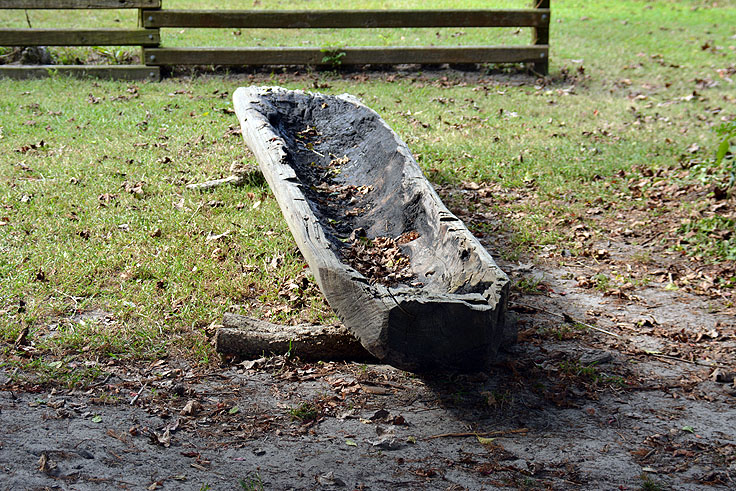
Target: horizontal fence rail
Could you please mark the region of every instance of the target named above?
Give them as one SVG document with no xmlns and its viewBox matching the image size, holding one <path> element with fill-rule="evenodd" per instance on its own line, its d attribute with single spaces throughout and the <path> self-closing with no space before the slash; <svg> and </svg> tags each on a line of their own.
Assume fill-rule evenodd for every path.
<svg viewBox="0 0 736 491">
<path fill-rule="evenodd" d="M 394 46 L 390 47 L 363 47 L 330 49 L 292 47 L 276 48 L 259 47 L 243 48 L 154 48 L 145 50 L 145 63 L 153 65 L 333 65 L 338 61 L 342 65 L 391 64 L 432 64 L 455 63 L 460 64 L 483 63 L 492 60 L 497 63 L 535 63 L 545 59 L 547 52 L 546 47 L 540 46 L 497 47 L 483 46 L 443 47 L 415 47 Z"/>
<path fill-rule="evenodd" d="M 18 80 L 42 78 L 57 75 L 65 75 L 84 78 L 89 77 L 120 80 L 145 80 L 158 81 L 160 77 L 160 71 L 159 67 L 140 65 L 35 65 L 31 66 L 5 65 L 0 65 L 0 76 Z"/>
<path fill-rule="evenodd" d="M 466 27 L 539 27 L 548 24 L 549 9 L 520 10 L 370 10 L 350 11 L 327 10 L 319 11 L 257 11 L 253 10 L 233 11 L 201 10 L 170 10 L 148 11 L 143 13 L 143 26 L 153 28 L 377 28 Z"/>
<path fill-rule="evenodd" d="M 0 9 L 116 9 L 159 8 L 161 5 L 161 0 L 0 0 Z"/>
<path fill-rule="evenodd" d="M 0 45 L 5 46 L 109 46 L 113 45 L 128 46 L 158 46 L 160 42 L 160 35 L 158 31 L 154 31 L 142 29 L 133 30 L 115 29 L 36 29 L 31 28 L 27 29 L 0 29 Z"/>
</svg>

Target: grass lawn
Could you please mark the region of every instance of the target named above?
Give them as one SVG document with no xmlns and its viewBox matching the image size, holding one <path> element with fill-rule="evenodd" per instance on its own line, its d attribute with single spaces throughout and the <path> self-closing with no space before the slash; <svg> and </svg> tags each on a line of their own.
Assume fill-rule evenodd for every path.
<svg viewBox="0 0 736 491">
<path fill-rule="evenodd" d="M 729 175 L 709 164 L 719 142 L 714 128 L 736 118 L 736 1 L 640 1 L 593 2 L 553 1 L 551 73 L 546 82 L 508 73 L 345 73 L 302 71 L 252 75 L 197 75 L 148 84 L 56 78 L 37 81 L 0 81 L 0 329 L 0 364 L 74 382 L 95 376 L 106 362 L 156 358 L 171 353 L 205 365 L 215 361 L 208 327 L 232 310 L 278 322 L 325 321 L 333 316 L 314 286 L 291 296 L 305 266 L 267 186 L 255 174 L 248 185 L 204 192 L 187 190 L 184 185 L 228 175 L 231 163 L 255 164 L 238 133 L 230 96 L 236 87 L 256 83 L 357 95 L 378 112 L 409 144 L 429 179 L 439 187 L 451 206 L 507 260 L 550 253 L 552 258 L 590 257 L 590 248 L 619 225 L 657 232 L 653 242 L 664 250 L 695 254 L 694 261 L 732 271 L 736 252 L 734 197 L 715 200 L 712 185 L 723 186 Z M 163 32 L 164 45 L 383 44 L 474 44 L 490 42 L 486 31 L 422 30 L 374 32 L 237 32 L 229 31 Z M 70 25 L 128 22 L 130 12 L 111 11 L 70 20 Z M 493 201 L 472 201 L 461 191 L 489 185 L 498 191 Z M 503 30 L 493 34 L 509 44 L 528 43 L 528 31 Z M 261 1 L 261 8 L 310 8 L 310 2 Z M 20 353 L 12 345 L 26 326 L 32 347 Z M 10 11 L 0 26 L 24 27 L 22 12 Z M 728 276 L 713 279 L 720 291 L 730 292 L 736 280 Z M 30 12 L 34 26 L 50 22 L 52 13 Z M 227 8 L 243 2 L 198 2 L 197 7 Z M 389 2 L 363 0 L 360 8 L 386 8 Z M 191 1 L 164 1 L 168 8 L 192 7 Z M 447 7 L 458 2 L 422 2 L 421 7 Z M 503 8 L 524 7 L 526 2 L 493 2 Z M 488 2 L 468 1 L 461 8 L 487 7 Z M 390 6 L 412 8 L 420 3 L 405 1 Z M 320 8 L 337 8 L 341 2 L 320 2 Z M 589 235 L 581 238 L 578 225 L 583 225 Z M 495 245 L 496 235 L 510 238 Z"/>
</svg>

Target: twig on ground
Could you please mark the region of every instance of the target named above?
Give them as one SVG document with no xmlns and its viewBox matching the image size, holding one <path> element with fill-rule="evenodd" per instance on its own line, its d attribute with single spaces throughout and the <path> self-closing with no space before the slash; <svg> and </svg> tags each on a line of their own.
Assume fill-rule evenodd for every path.
<svg viewBox="0 0 736 491">
<path fill-rule="evenodd" d="M 684 362 L 690 364 L 712 368 L 730 369 L 731 367 L 726 366 L 715 362 L 709 363 L 696 361 L 663 354 L 650 352 L 648 351 L 643 351 L 644 354 L 658 358 L 669 360 Z"/>
<path fill-rule="evenodd" d="M 650 237 L 646 239 L 642 242 L 638 245 L 640 246 L 642 246 L 646 245 L 656 239 L 662 237 L 658 234 L 655 234 Z"/>
<path fill-rule="evenodd" d="M 485 432 L 471 432 L 449 433 L 439 434 L 430 436 L 425 439 L 433 439 L 449 437 L 467 437 L 478 436 L 483 437 L 502 436 L 506 434 L 518 434 L 530 432 L 529 428 L 519 428 L 521 429 L 509 430 L 505 430 Z"/>
<path fill-rule="evenodd" d="M 53 289 L 53 291 L 61 295 L 65 296 L 73 300 L 75 306 L 74 308 L 75 312 L 77 312 L 79 308 L 79 303 L 77 299 L 78 298 L 82 299 L 84 297 L 76 297 L 59 290 L 55 289 Z"/>
<path fill-rule="evenodd" d="M 89 387 L 96 387 L 101 386 L 106 384 L 113 375 L 113 373 L 112 372 L 108 372 L 106 377 L 105 378 L 105 379 L 100 382 L 95 383 L 90 385 Z"/>
<path fill-rule="evenodd" d="M 147 386 L 147 383 L 144 383 L 142 387 L 140 389 L 131 400 L 130 403 L 130 405 L 134 405 L 135 403 L 141 395 Z"/>
<path fill-rule="evenodd" d="M 16 367 L 13 371 L 8 377 L 4 384 L 5 386 L 9 386 L 18 373 L 20 369 L 20 367 Z M 11 391 L 10 391 L 12 400 L 13 399 L 15 399 L 15 394 Z"/>
<path fill-rule="evenodd" d="M 576 323 L 584 326 L 588 328 L 611 336 L 620 338 L 620 335 L 587 323 L 573 318 L 569 314 L 563 313 L 562 314 L 555 312 L 536 306 L 528 305 L 516 302 L 510 302 L 519 306 L 532 309 L 536 309 L 551 315 L 553 315 L 563 319 L 565 322 L 572 323 Z"/>
<path fill-rule="evenodd" d="M 200 210 L 203 206 L 203 203 L 199 203 L 198 207 L 195 210 L 191 215 L 187 221 L 186 224 L 187 225 L 192 221 L 194 217 Z"/>
<path fill-rule="evenodd" d="M 87 441 L 90 441 L 94 439 L 92 438 L 86 438 L 81 440 L 78 443 L 71 448 L 75 449 L 78 448 L 81 444 Z"/>
<path fill-rule="evenodd" d="M 220 186 L 227 184 L 231 184 L 235 186 L 242 185 L 245 180 L 244 176 L 238 175 L 232 175 L 225 178 L 212 180 L 199 183 L 188 184 L 186 187 L 187 189 L 200 190 L 204 190 L 213 189 Z"/>
<path fill-rule="evenodd" d="M 620 437 L 625 441 L 623 442 L 630 443 L 629 439 L 627 438 L 621 433 L 617 431 L 613 431 Z"/>
</svg>

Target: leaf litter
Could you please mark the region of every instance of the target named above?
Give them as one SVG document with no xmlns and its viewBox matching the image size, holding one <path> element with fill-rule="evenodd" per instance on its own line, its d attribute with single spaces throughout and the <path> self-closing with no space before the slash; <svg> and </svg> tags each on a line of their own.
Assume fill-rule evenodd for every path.
<svg viewBox="0 0 736 491">
<path fill-rule="evenodd" d="M 345 230 L 359 217 L 369 211 L 369 204 L 363 199 L 373 191 L 373 185 L 360 185 L 344 184 L 340 182 L 341 169 L 351 161 L 347 155 L 339 156 L 331 154 L 325 155 L 317 150 L 324 141 L 322 133 L 313 125 L 296 132 L 296 140 L 304 152 L 310 152 L 323 159 L 315 159 L 307 168 L 312 183 L 309 190 L 316 201 L 323 204 L 322 213 L 328 215 L 322 219 L 334 227 L 339 232 Z M 349 264 L 372 282 L 390 286 L 410 282 L 414 287 L 421 284 L 411 281 L 416 277 L 411 271 L 411 260 L 400 247 L 419 237 L 415 231 L 405 233 L 396 239 L 389 237 L 380 236 L 369 238 L 363 228 L 355 228 L 346 239 L 340 239 L 346 244 L 340 248 L 340 253 Z M 334 209 L 341 210 L 343 217 L 333 216 Z"/>
<path fill-rule="evenodd" d="M 369 240 L 365 235 L 365 231 L 357 228 L 351 236 L 350 246 L 341 250 L 344 256 L 352 267 L 375 283 L 379 283 L 389 287 L 397 284 L 410 282 L 414 276 L 410 269 L 410 258 L 401 251 L 399 242 L 391 238 L 380 236 Z"/>
</svg>

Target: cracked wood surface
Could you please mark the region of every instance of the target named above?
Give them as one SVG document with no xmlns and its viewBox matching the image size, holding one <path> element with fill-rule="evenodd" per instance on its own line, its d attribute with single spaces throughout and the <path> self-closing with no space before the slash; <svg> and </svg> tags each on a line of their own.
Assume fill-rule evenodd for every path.
<svg viewBox="0 0 736 491">
<path fill-rule="evenodd" d="M 508 278 L 462 222 L 445 207 L 411 155 L 407 146 L 376 113 L 350 95 L 330 96 L 286 90 L 278 87 L 240 88 L 234 93 L 234 103 L 244 138 L 259 163 L 295 239 L 325 297 L 345 326 L 349 328 L 372 355 L 397 367 L 415 371 L 437 368 L 475 370 L 492 361 L 505 338 Z M 418 237 L 401 247 L 410 260 L 415 283 L 385 286 L 361 274 L 344 261 L 341 253 L 351 229 L 365 229 L 368 239 L 380 236 L 396 237 L 414 231 Z M 315 192 L 317 169 L 323 169 L 334 156 L 346 159 L 333 182 L 335 186 L 372 186 L 362 202 L 364 212 L 349 218 L 344 215 L 347 204 Z M 315 134 L 314 141 L 303 142 L 303 134 L 308 129 Z"/>
</svg>

